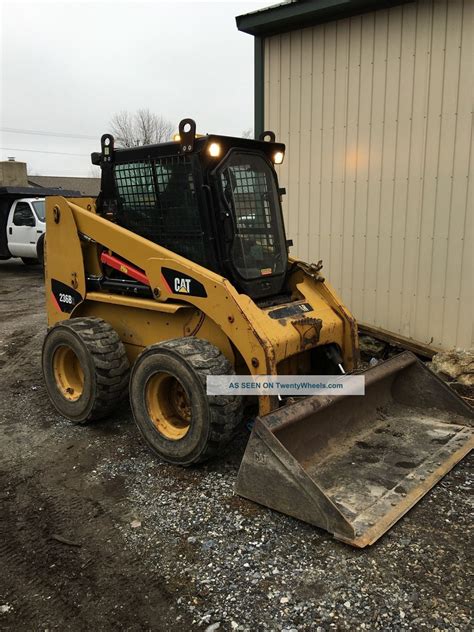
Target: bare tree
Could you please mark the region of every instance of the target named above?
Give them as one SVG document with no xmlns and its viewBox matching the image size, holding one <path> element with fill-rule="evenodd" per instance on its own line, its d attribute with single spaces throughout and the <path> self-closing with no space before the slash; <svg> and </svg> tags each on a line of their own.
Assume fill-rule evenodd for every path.
<svg viewBox="0 0 474 632">
<path fill-rule="evenodd" d="M 125 147 L 132 147 L 139 144 L 136 140 L 136 136 L 133 119 L 129 112 L 125 111 L 121 111 L 121 112 L 114 114 L 110 122 L 111 130 L 115 138 L 117 145 Z"/>
<path fill-rule="evenodd" d="M 173 124 L 162 116 L 153 113 L 148 109 L 140 109 L 133 113 L 126 111 L 121 111 L 113 116 L 110 123 L 112 133 L 118 146 L 127 147 L 133 147 L 164 142 L 171 139 L 174 128 Z"/>
<path fill-rule="evenodd" d="M 253 139 L 253 129 L 251 128 L 247 128 L 249 129 L 243 130 L 241 136 L 242 138 Z"/>
</svg>

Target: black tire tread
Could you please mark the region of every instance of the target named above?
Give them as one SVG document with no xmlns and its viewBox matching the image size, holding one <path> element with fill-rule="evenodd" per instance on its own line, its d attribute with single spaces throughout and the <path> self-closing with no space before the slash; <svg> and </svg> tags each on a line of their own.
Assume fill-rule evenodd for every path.
<svg viewBox="0 0 474 632">
<path fill-rule="evenodd" d="M 198 376 L 205 391 L 206 387 L 206 379 L 208 375 L 223 375 L 234 374 L 234 370 L 231 364 L 221 351 L 208 341 L 194 337 L 169 340 L 155 345 L 158 348 L 171 350 L 186 359 Z M 241 397 L 235 396 L 208 396 L 210 416 L 210 423 L 211 429 L 206 447 L 194 463 L 201 463 L 221 453 L 233 435 L 242 418 L 243 406 Z"/>
<path fill-rule="evenodd" d="M 123 344 L 117 333 L 110 324 L 100 318 L 82 317 L 59 322 L 60 326 L 68 328 L 80 338 L 87 348 L 93 360 L 96 376 L 96 397 L 92 408 L 87 418 L 79 423 L 84 424 L 106 417 L 122 400 L 127 399 L 130 368 Z"/>
</svg>

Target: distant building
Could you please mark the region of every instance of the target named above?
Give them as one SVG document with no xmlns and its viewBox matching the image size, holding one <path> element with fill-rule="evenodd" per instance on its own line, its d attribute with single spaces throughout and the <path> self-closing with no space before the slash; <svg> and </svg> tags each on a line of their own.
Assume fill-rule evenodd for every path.
<svg viewBox="0 0 474 632">
<path fill-rule="evenodd" d="M 308 0 L 288 2 L 237 17 L 238 29 L 255 37 L 255 133 L 272 129 L 287 148 L 284 163 L 278 168 L 281 184 L 289 190 L 283 202 L 288 235 L 294 242 L 293 255 L 309 261 L 324 260 L 323 272 L 361 323 L 435 348 L 470 347 L 473 343 L 473 265 L 472 130 L 472 44 L 474 37 L 474 2 L 470 0 L 403 1 L 387 0 Z"/>
<path fill-rule="evenodd" d="M 50 191 L 56 189 L 59 195 L 62 190 L 70 192 L 79 192 L 84 196 L 97 197 L 100 191 L 100 178 L 82 177 L 39 176 L 31 176 L 27 175 L 27 166 L 25 162 L 17 161 L 13 157 L 5 161 L 0 161 L 0 187 L 32 187 L 36 189 L 40 188 L 44 188 Z"/>
<path fill-rule="evenodd" d="M 71 190 L 76 190 L 80 191 L 82 195 L 93 197 L 97 197 L 100 191 L 100 178 L 82 177 L 39 176 L 28 176 L 28 182 L 30 186 L 34 186 Z"/>
<path fill-rule="evenodd" d="M 0 161 L 0 187 L 10 187 L 15 186 L 20 187 L 24 187 L 28 186 L 26 163 L 17 161 L 13 158 L 10 158 L 6 161 Z"/>
</svg>

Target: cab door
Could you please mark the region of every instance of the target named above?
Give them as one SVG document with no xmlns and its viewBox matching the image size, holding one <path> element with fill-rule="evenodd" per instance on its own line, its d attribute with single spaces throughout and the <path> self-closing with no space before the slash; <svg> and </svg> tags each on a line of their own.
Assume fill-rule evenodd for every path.
<svg viewBox="0 0 474 632">
<path fill-rule="evenodd" d="M 7 228 L 8 248 L 13 257 L 18 257 L 37 258 L 36 245 L 38 236 L 36 232 L 36 220 L 29 203 L 24 201 L 16 201 L 11 210 Z"/>
</svg>

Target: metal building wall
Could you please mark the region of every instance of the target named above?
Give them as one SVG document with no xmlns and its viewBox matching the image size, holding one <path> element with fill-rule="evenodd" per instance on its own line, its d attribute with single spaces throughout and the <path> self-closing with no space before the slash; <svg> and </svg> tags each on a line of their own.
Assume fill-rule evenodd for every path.
<svg viewBox="0 0 474 632">
<path fill-rule="evenodd" d="M 323 258 L 324 272 L 359 321 L 439 348 L 470 347 L 473 343 L 473 212 L 471 162 L 472 132 L 474 5 L 473 0 L 421 1 L 267 38 L 264 43 L 265 129 L 272 129 L 287 146 L 285 161 L 280 170 L 281 185 L 288 188 L 284 206 L 288 237 L 294 240 L 293 254 L 310 262 Z"/>
</svg>

